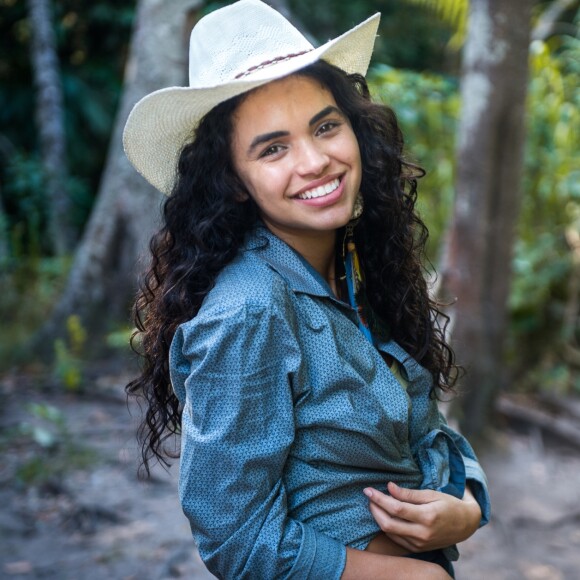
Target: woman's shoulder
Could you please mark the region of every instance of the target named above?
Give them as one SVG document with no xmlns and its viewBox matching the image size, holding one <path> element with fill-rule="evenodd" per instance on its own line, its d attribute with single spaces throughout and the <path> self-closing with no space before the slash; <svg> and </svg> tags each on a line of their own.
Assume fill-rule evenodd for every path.
<svg viewBox="0 0 580 580">
<path fill-rule="evenodd" d="M 199 314 L 208 313 L 214 311 L 235 310 L 242 307 L 253 309 L 268 309 L 277 305 L 287 304 L 290 296 L 290 290 L 284 278 L 271 267 L 269 263 L 261 258 L 259 251 L 251 250 L 242 250 L 235 259 L 222 270 L 216 279 L 214 286 L 207 294 Z"/>
<path fill-rule="evenodd" d="M 284 279 L 267 264 L 252 252 L 245 252 L 237 256 L 235 260 L 223 269 L 195 317 L 181 324 L 174 335 L 170 351 L 170 367 L 173 386 L 180 399 L 185 395 L 182 386 L 193 366 L 209 370 L 215 374 L 216 369 L 243 368 L 243 374 L 251 375 L 255 371 L 264 367 L 264 357 L 266 352 L 289 353 L 297 351 L 295 331 L 295 310 Z"/>
</svg>

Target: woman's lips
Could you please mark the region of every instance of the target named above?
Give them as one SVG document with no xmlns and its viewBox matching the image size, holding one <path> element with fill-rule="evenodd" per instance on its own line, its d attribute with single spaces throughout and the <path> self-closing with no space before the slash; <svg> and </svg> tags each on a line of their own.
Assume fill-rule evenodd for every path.
<svg viewBox="0 0 580 580">
<path fill-rule="evenodd" d="M 338 188 L 340 184 L 340 180 L 337 178 L 325 184 L 311 189 L 298 195 L 297 197 L 302 200 L 307 199 L 312 199 L 325 196 L 331 193 Z"/>
<path fill-rule="evenodd" d="M 344 178 L 343 177 L 338 177 L 326 183 L 310 189 L 297 195 L 294 199 L 304 204 L 318 207 L 333 204 L 340 198 L 344 189 Z M 309 197 L 304 197 L 308 195 Z"/>
</svg>

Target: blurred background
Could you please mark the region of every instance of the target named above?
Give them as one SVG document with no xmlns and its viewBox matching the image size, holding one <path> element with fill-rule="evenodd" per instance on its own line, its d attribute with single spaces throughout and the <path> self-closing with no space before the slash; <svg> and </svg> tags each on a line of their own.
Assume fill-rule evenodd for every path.
<svg viewBox="0 0 580 580">
<path fill-rule="evenodd" d="M 188 32 L 201 16 L 228 3 L 192 0 L 0 0 L 0 473 L 0 574 L 44 578 L 121 578 L 208 577 L 193 554 L 189 532 L 176 502 L 174 472 L 157 471 L 152 484 L 136 481 L 137 449 L 132 437 L 138 413 L 128 418 L 122 387 L 136 372 L 137 362 L 127 346 L 132 329 L 130 307 L 148 241 L 158 222 L 161 197 L 131 167 L 123 154 L 120 134 L 130 109 L 144 95 L 164 86 L 187 85 Z M 580 37 L 580 1 L 576 0 L 288 0 L 271 2 L 316 44 L 339 35 L 378 10 L 383 16 L 368 78 L 374 96 L 395 109 L 404 132 L 408 158 L 427 170 L 419 185 L 419 209 L 430 230 L 428 272 L 434 295 L 447 305 L 451 341 L 468 373 L 447 413 L 476 444 L 489 474 L 495 507 L 493 523 L 465 544 L 458 577 L 537 578 L 577 578 L 580 573 L 580 459 Z"/>
</svg>

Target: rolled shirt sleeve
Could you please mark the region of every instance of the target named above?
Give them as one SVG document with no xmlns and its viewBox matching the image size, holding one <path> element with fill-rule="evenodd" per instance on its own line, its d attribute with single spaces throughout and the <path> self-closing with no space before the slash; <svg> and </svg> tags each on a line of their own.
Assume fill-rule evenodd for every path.
<svg viewBox="0 0 580 580">
<path fill-rule="evenodd" d="M 448 426 L 445 420 L 441 415 L 441 430 L 448 434 L 454 442 L 462 456 L 465 468 L 466 479 L 469 484 L 474 497 L 481 508 L 482 516 L 480 523 L 480 527 L 488 523 L 491 516 L 491 503 L 486 476 L 477 458 L 473 449 L 465 437 L 464 437 Z"/>
<path fill-rule="evenodd" d="M 449 426 L 445 418 L 439 410 L 437 401 L 431 392 L 433 381 L 431 374 L 410 357 L 406 359 L 405 368 L 410 380 L 407 391 L 411 401 L 411 416 L 409 436 L 412 452 L 424 476 L 422 488 L 434 489 L 459 497 L 463 496 L 466 483 L 469 483 L 472 492 L 481 509 L 482 515 L 480 527 L 488 523 L 490 518 L 491 505 L 486 476 L 473 449 L 465 437 L 458 433 Z"/>
<path fill-rule="evenodd" d="M 299 579 L 340 578 L 346 561 L 346 547 L 339 542 L 288 516 L 284 468 L 295 435 L 292 377 L 300 365 L 300 352 L 283 305 L 239 300 L 224 311 L 215 306 L 201 311 L 198 316 L 178 329 L 171 348 L 172 383 L 183 403 L 182 434 L 179 493 L 184 512 L 188 518 L 202 558 L 208 569 L 219 578 L 255 579 L 295 578 Z"/>
</svg>

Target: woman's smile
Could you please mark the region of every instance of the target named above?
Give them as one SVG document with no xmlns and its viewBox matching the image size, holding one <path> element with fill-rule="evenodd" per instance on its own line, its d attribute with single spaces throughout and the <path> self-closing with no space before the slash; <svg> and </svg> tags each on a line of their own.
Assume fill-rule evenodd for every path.
<svg viewBox="0 0 580 580">
<path fill-rule="evenodd" d="M 234 128 L 232 148 L 234 166 L 246 189 L 241 197 L 249 195 L 258 206 L 262 218 L 271 231 L 299 251 L 314 238 L 334 237 L 337 229 L 345 225 L 351 217 L 361 178 L 361 163 L 358 142 L 347 117 L 338 107 L 332 94 L 314 79 L 295 75 L 269 84 L 252 92 L 241 103 L 234 115 Z"/>
<path fill-rule="evenodd" d="M 336 178 L 324 184 L 316 186 L 308 189 L 306 191 L 302 192 L 297 195 L 298 199 L 303 200 L 311 200 L 315 199 L 324 198 L 337 191 L 341 184 L 340 178 Z"/>
</svg>

